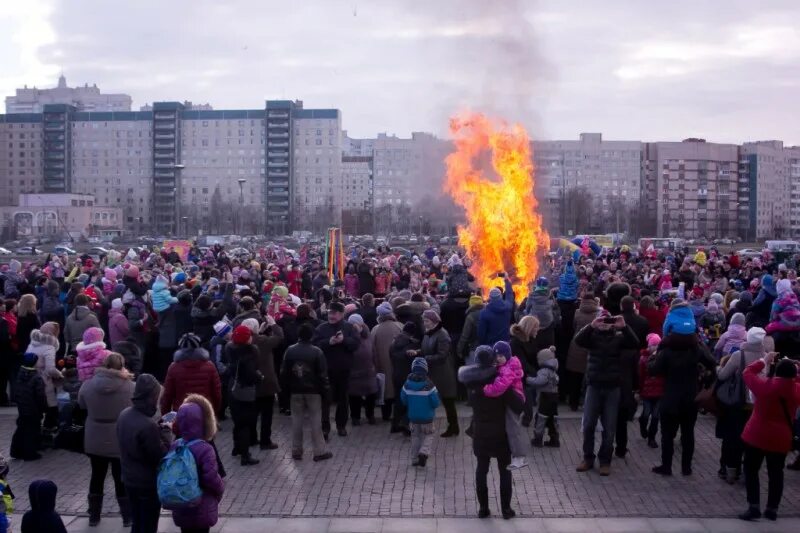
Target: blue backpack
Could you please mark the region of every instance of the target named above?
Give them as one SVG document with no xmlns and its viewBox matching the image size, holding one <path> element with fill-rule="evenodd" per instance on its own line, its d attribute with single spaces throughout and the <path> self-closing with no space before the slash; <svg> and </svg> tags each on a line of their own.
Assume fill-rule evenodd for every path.
<svg viewBox="0 0 800 533">
<path fill-rule="evenodd" d="M 172 450 L 162 459 L 157 476 L 157 492 L 163 508 L 171 510 L 194 507 L 199 504 L 203 493 L 200 487 L 197 467 L 195 459 L 190 449 L 191 445 L 201 440 L 197 439 L 186 442 L 182 439 L 178 439 L 176 448 Z"/>
</svg>

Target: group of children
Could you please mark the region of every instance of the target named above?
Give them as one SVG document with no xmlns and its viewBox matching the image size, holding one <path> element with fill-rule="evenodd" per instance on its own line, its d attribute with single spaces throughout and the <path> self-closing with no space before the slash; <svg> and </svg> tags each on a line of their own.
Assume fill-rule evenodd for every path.
<svg viewBox="0 0 800 533">
<path fill-rule="evenodd" d="M 525 403 L 523 377 L 526 385 L 536 390 L 536 403 L 538 407 L 534 424 L 534 436 L 530 443 L 535 447 L 560 447 L 556 418 L 558 414 L 558 364 L 554 347 L 540 350 L 537 355 L 538 370 L 535 376 L 525 377 L 520 359 L 513 355 L 509 342 L 499 341 L 492 346 L 478 346 L 475 351 L 475 363 L 459 370 L 459 379 L 463 382 L 473 369 L 486 371 L 479 374 L 484 383 L 482 391 L 485 396 L 495 398 L 502 397 L 510 388 Z M 428 376 L 428 366 L 425 358 L 417 357 L 412 362 L 411 372 L 401 391 L 401 402 L 407 407 L 412 439 L 411 444 L 412 466 L 425 467 L 433 439 L 435 410 L 440 404 L 438 391 Z M 514 470 L 528 465 L 526 458 L 527 444 L 519 414 L 508 408 L 505 417 L 505 427 L 512 459 L 507 469 Z M 544 442 L 544 433 L 547 428 L 549 440 Z"/>
<path fill-rule="evenodd" d="M 34 480 L 29 487 L 29 497 L 31 508 L 23 516 L 20 529 L 21 533 L 66 533 L 66 529 L 61 518 L 55 510 L 55 505 L 57 490 L 56 484 L 49 480 Z M 11 524 L 11 514 L 13 510 L 13 503 L 14 495 L 7 480 L 9 470 L 8 461 L 0 454 L 0 533 L 8 533 L 12 531 Z"/>
</svg>

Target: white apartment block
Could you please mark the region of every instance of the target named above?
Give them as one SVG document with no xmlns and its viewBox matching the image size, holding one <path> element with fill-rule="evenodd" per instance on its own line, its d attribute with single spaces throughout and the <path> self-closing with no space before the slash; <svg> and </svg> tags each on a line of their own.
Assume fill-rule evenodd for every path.
<svg viewBox="0 0 800 533">
<path fill-rule="evenodd" d="M 343 203 L 342 208 L 346 211 L 371 211 L 373 194 L 372 189 L 373 187 L 372 156 L 342 156 L 342 189 L 341 194 Z"/>
<path fill-rule="evenodd" d="M 794 146 L 785 148 L 788 156 L 790 196 L 790 232 L 793 239 L 800 239 L 800 146 Z"/>
<path fill-rule="evenodd" d="M 587 224 L 592 233 L 614 230 L 619 223 L 619 231 L 629 231 L 634 223 L 633 215 L 640 207 L 640 195 L 642 180 L 642 165 L 643 143 L 636 141 L 615 141 L 603 140 L 601 133 L 581 133 L 578 140 L 548 141 L 534 141 L 532 145 L 535 173 L 535 187 L 540 208 L 547 228 L 554 234 L 576 233 L 578 228 L 573 227 L 565 205 L 570 190 L 585 189 L 591 196 L 592 202 Z"/>
<path fill-rule="evenodd" d="M 791 232 L 791 192 L 789 151 L 784 149 L 782 141 L 772 141 L 745 142 L 740 148 L 740 193 L 741 203 L 748 206 L 746 223 L 741 227 L 745 232 L 745 239 L 788 238 Z"/>
<path fill-rule="evenodd" d="M 8 115 L 0 117 L 0 205 L 17 205 L 20 194 L 37 192 L 43 190 L 42 154 L 42 130 L 43 126 L 41 116 L 35 117 L 28 115 Z"/>
<path fill-rule="evenodd" d="M 74 107 L 79 111 L 130 111 L 133 99 L 127 94 L 103 94 L 96 85 L 90 86 L 86 84 L 82 87 L 68 87 L 65 77 L 61 75 L 55 88 L 47 89 L 30 88 L 26 87 L 16 90 L 15 96 L 8 96 L 5 101 L 7 114 L 22 113 L 42 113 L 46 104 L 66 104 Z"/>
</svg>

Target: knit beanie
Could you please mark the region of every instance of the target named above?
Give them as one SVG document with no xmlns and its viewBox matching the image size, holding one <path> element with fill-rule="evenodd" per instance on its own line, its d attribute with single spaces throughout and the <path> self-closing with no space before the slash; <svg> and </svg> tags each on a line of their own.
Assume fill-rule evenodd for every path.
<svg viewBox="0 0 800 533">
<path fill-rule="evenodd" d="M 234 344 L 242 345 L 244 344 L 248 344 L 252 337 L 252 333 L 250 329 L 244 325 L 240 325 L 233 329 L 232 337 L 231 338 Z"/>
<path fill-rule="evenodd" d="M 241 325 L 246 327 L 250 330 L 253 335 L 257 334 L 259 329 L 260 325 L 257 319 L 253 318 L 249 318 L 244 320 L 243 320 Z"/>
<path fill-rule="evenodd" d="M 792 291 L 791 285 L 791 281 L 787 279 L 782 279 L 777 282 L 776 287 L 777 294 L 780 295 Z"/>
<path fill-rule="evenodd" d="M 214 331 L 217 336 L 223 337 L 229 333 L 232 329 L 231 324 L 224 320 L 222 320 L 215 323 L 213 327 Z"/>
<path fill-rule="evenodd" d="M 424 357 L 416 357 L 412 362 L 411 369 L 412 373 L 417 374 L 423 374 L 423 375 L 428 373 L 428 363 Z"/>
<path fill-rule="evenodd" d="M 193 333 L 184 333 L 179 340 L 178 345 L 180 349 L 195 349 L 200 347 L 202 341 L 198 336 Z"/>
<path fill-rule="evenodd" d="M 39 329 L 41 333 L 47 334 L 57 338 L 59 336 L 60 328 L 59 323 L 50 321 L 52 322 L 47 322 L 42 325 Z"/>
<path fill-rule="evenodd" d="M 722 306 L 724 302 L 724 296 L 721 294 L 716 292 L 711 294 L 709 298 L 711 300 L 709 301 L 714 301 L 718 306 Z"/>
<path fill-rule="evenodd" d="M 23 366 L 31 368 L 35 366 L 38 360 L 38 356 L 32 352 L 26 352 L 23 356 L 22 362 Z"/>
<path fill-rule="evenodd" d="M 112 306 L 111 304 L 112 309 L 122 309 L 123 305 L 123 301 L 119 298 L 117 298 L 112 301 Z"/>
<path fill-rule="evenodd" d="M 490 346 L 486 345 L 481 345 L 476 348 L 475 353 L 475 359 L 477 363 L 480 367 L 489 367 L 494 365 L 496 359 L 494 350 Z"/>
<path fill-rule="evenodd" d="M 539 366 L 543 366 L 546 361 L 554 359 L 556 357 L 554 352 L 548 348 L 540 350 L 537 354 L 537 362 Z"/>
<path fill-rule="evenodd" d="M 349 316 L 348 321 L 351 324 L 359 324 L 363 325 L 364 323 L 363 317 L 359 314 L 355 313 Z"/>
<path fill-rule="evenodd" d="M 661 341 L 661 337 L 657 334 L 653 333 L 649 334 L 648 334 L 646 338 L 647 346 L 650 347 L 659 345 Z"/>
<path fill-rule="evenodd" d="M 468 303 L 470 307 L 482 304 L 483 300 L 480 295 L 475 294 L 469 297 Z"/>
<path fill-rule="evenodd" d="M 277 285 L 273 290 L 273 294 L 277 295 L 284 298 L 288 297 L 289 292 L 287 287 L 283 285 Z"/>
<path fill-rule="evenodd" d="M 104 341 L 104 332 L 101 328 L 95 327 L 90 327 L 83 333 L 82 340 L 84 345 L 86 345 Z"/>
<path fill-rule="evenodd" d="M 496 356 L 503 356 L 507 360 L 512 357 L 512 351 L 509 343 L 505 341 L 497 341 L 493 346 L 493 350 Z"/>
<path fill-rule="evenodd" d="M 745 326 L 746 322 L 746 318 L 744 314 L 743 313 L 737 312 L 732 317 L 730 323 L 730 325 L 736 325 Z"/>
<path fill-rule="evenodd" d="M 185 282 L 186 280 L 186 274 L 182 272 L 177 272 L 172 274 L 171 279 L 172 283 L 175 284 L 181 284 Z"/>
<path fill-rule="evenodd" d="M 105 268 L 104 272 L 104 276 L 107 280 L 112 281 L 116 281 L 116 277 L 117 275 L 116 271 L 110 268 Z"/>
<path fill-rule="evenodd" d="M 440 317 L 437 312 L 431 309 L 427 309 L 429 310 L 424 311 L 422 315 L 424 319 L 427 319 L 434 323 L 439 324 L 441 321 Z"/>
<path fill-rule="evenodd" d="M 757 327 L 753 327 L 747 331 L 746 339 L 747 343 L 763 343 L 766 333 L 764 329 Z"/>
<path fill-rule="evenodd" d="M 376 311 L 379 317 L 383 316 L 387 316 L 393 313 L 393 310 L 391 306 L 388 302 L 384 302 L 377 306 Z"/>
<path fill-rule="evenodd" d="M 496 287 L 492 288 L 489 292 L 489 300 L 500 300 L 502 297 L 502 293 L 500 289 Z"/>
<path fill-rule="evenodd" d="M 536 279 L 535 286 L 535 292 L 546 292 L 549 287 L 549 280 L 543 276 Z"/>
</svg>

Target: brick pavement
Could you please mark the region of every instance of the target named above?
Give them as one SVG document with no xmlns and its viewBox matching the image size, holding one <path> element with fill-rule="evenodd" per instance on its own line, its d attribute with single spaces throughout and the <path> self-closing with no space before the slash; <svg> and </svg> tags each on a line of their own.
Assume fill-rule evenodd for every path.
<svg viewBox="0 0 800 533">
<path fill-rule="evenodd" d="M 267 516 L 304 517 L 472 517 L 476 511 L 474 488 L 474 458 L 469 437 L 462 435 L 455 439 L 435 439 L 433 454 L 426 469 L 411 468 L 407 438 L 388 434 L 388 424 L 352 428 L 347 438 L 331 437 L 332 460 L 313 464 L 309 448 L 302 463 L 290 459 L 288 417 L 275 415 L 274 440 L 281 446 L 280 450 L 255 452 L 262 464 L 244 469 L 231 456 L 231 421 L 225 421 L 217 442 L 227 470 L 226 489 L 219 514 L 230 517 Z M 696 430 L 697 442 L 693 477 L 662 478 L 649 471 L 659 460 L 661 451 L 649 449 L 639 437 L 637 424 L 630 424 L 630 455 L 625 461 L 614 459 L 611 477 L 601 478 L 595 471 L 580 475 L 573 469 L 581 458 L 580 419 L 571 413 L 561 418 L 562 448 L 530 450 L 530 467 L 514 472 L 513 506 L 522 517 L 731 517 L 744 508 L 744 485 L 729 486 L 717 479 L 719 443 L 713 436 L 713 419 L 701 416 Z M 47 450 L 43 460 L 31 463 L 12 460 L 9 480 L 17 495 L 17 510 L 28 509 L 26 485 L 33 479 L 47 477 L 58 483 L 58 511 L 71 515 L 85 512 L 90 463 L 84 456 L 59 450 Z M 787 472 L 781 515 L 800 516 L 800 473 Z M 0 446 L 7 452 L 14 425 L 13 411 L 3 409 L 0 413 Z M 496 471 L 490 476 L 490 505 L 494 512 L 498 509 Z M 110 474 L 106 486 L 106 512 L 116 513 Z M 461 409 L 462 427 L 466 427 L 469 409 Z"/>
</svg>

